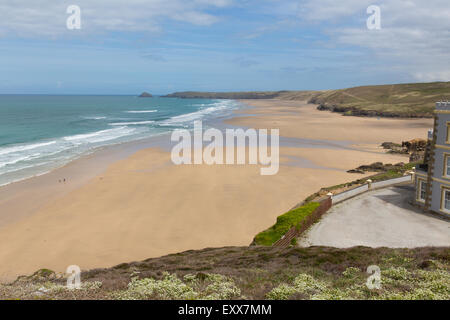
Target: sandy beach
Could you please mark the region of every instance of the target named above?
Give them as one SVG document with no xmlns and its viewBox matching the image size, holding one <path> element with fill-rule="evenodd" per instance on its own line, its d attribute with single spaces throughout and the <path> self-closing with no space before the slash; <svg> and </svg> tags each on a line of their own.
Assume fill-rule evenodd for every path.
<svg viewBox="0 0 450 320">
<path fill-rule="evenodd" d="M 333 113 L 316 110 L 316 106 L 296 101 L 258 100 L 244 100 L 254 108 L 239 111 L 236 117 L 226 121 L 229 125 L 262 129 L 279 129 L 281 136 L 294 142 L 282 144 L 280 150 L 280 170 L 275 176 L 261 176 L 257 165 L 186 165 L 176 166 L 172 164 L 169 150 L 160 146 L 131 149 L 119 156 L 113 156 L 106 152 L 94 154 L 49 174 L 0 188 L 0 281 L 10 281 L 21 275 L 28 274 L 45 267 L 62 273 L 70 265 L 77 264 L 83 269 L 112 266 L 120 263 L 145 259 L 192 249 L 215 247 L 248 245 L 256 234 L 272 225 L 277 217 L 322 187 L 350 181 L 365 176 L 345 172 L 360 165 L 379 161 L 385 163 L 409 162 L 405 156 L 387 154 L 378 146 L 385 141 L 399 142 L 416 138 L 425 138 L 432 125 L 432 119 L 387 119 L 348 117 Z M 58 177 L 68 177 L 65 186 L 58 182 Z M 295 139 L 308 139 L 298 144 Z"/>
</svg>

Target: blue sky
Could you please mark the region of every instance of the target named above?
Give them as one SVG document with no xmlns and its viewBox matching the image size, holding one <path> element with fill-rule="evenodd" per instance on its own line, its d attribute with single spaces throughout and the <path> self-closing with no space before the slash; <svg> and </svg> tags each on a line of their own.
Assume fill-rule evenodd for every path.
<svg viewBox="0 0 450 320">
<path fill-rule="evenodd" d="M 279 0 L 194 0 L 190 1 L 172 0 L 106 0 L 2 0 L 0 4 L 0 93 L 81 94 L 134 94 L 146 91 L 157 94 L 188 90 L 213 91 L 336 89 L 360 85 L 407 82 L 450 81 L 450 3 L 446 0 L 373 1 L 359 0 L 305 0 L 301 1 Z M 366 25 L 367 7 L 373 4 L 381 6 L 381 30 L 369 30 Z M 81 10 L 81 30 L 68 30 L 66 26 L 67 15 L 66 10 L 69 5 L 78 5 Z"/>
</svg>

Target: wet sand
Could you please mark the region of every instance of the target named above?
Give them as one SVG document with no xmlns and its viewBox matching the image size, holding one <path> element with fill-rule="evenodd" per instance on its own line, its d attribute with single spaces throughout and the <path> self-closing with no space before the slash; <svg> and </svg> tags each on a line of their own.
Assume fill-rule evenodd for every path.
<svg viewBox="0 0 450 320">
<path fill-rule="evenodd" d="M 397 142 L 425 136 L 432 123 L 430 119 L 409 120 L 356 118 L 320 111 L 301 102 L 268 100 L 262 101 L 243 101 L 256 107 L 226 122 L 234 126 L 274 129 L 280 128 L 280 136 L 300 139 L 325 140 L 319 147 L 297 144 L 295 139 L 280 148 L 280 170 L 275 176 L 260 176 L 259 165 L 173 165 L 167 148 L 146 144 L 138 144 L 117 156 L 117 149 L 112 148 L 77 161 L 49 174 L 0 188 L 0 279 L 5 282 L 45 267 L 62 273 L 71 264 L 79 265 L 83 269 L 112 266 L 120 263 L 144 259 L 187 250 L 214 247 L 248 245 L 257 233 L 272 225 L 277 217 L 322 187 L 350 181 L 363 176 L 345 172 L 359 165 L 380 161 L 386 163 L 408 162 L 407 157 L 385 154 L 378 144 L 385 141 Z M 62 186 L 57 181 L 57 177 L 67 177 L 69 182 Z"/>
</svg>

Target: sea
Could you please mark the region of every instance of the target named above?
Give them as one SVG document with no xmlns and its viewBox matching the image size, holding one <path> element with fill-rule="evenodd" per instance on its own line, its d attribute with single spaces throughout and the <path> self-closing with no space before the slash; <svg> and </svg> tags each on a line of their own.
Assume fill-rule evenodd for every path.
<svg viewBox="0 0 450 320">
<path fill-rule="evenodd" d="M 168 133 L 177 128 L 192 128 L 194 120 L 206 120 L 230 116 L 233 111 L 241 107 L 239 102 L 231 100 L 185 99 L 156 97 L 150 98 L 116 95 L 109 96 L 29 95 L 0 95 L 0 186 L 48 172 L 86 154 L 103 147 L 147 138 Z"/>
</svg>

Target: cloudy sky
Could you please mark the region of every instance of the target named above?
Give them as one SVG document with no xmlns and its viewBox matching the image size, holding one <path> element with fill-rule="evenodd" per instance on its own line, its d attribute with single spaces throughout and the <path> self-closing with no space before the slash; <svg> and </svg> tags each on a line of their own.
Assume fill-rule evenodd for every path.
<svg viewBox="0 0 450 320">
<path fill-rule="evenodd" d="M 0 93 L 87 94 L 135 94 L 145 90 L 157 94 L 188 90 L 221 91 L 244 90 L 275 90 L 330 89 L 372 84 L 441 81 L 450 81 L 450 1 L 446 0 L 297 0 L 89 0 L 0 0 Z M 367 9 L 371 4 L 381 7 L 381 30 L 369 30 L 365 22 L 369 16 Z M 66 8 L 76 4 L 81 10 L 81 29 L 68 30 L 66 23 L 69 15 Z"/>
</svg>

